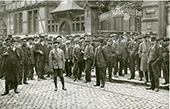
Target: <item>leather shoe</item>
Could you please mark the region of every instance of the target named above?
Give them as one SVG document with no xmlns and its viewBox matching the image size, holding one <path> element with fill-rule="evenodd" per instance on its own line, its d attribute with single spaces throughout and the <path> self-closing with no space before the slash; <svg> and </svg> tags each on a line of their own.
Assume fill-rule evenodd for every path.
<svg viewBox="0 0 170 109">
<path fill-rule="evenodd" d="M 28 82 L 24 82 L 24 84 L 28 84 Z"/>
<path fill-rule="evenodd" d="M 101 86 L 101 88 L 104 88 L 104 86 Z"/>
<path fill-rule="evenodd" d="M 146 85 L 147 84 L 147 80 L 144 84 Z"/>
<path fill-rule="evenodd" d="M 3 96 L 8 94 L 10 92 L 5 91 L 7 92 L 5 92 L 2 94 L 1 95 Z"/>
<path fill-rule="evenodd" d="M 17 94 L 19 93 L 17 90 L 13 91 Z"/>
<path fill-rule="evenodd" d="M 54 91 L 57 91 L 57 88 L 55 88 Z"/>
<path fill-rule="evenodd" d="M 157 88 L 156 87 L 155 92 L 158 92 L 160 90 Z"/>
<path fill-rule="evenodd" d="M 135 79 L 131 77 L 129 78 L 128 79 L 128 80 Z"/>
<path fill-rule="evenodd" d="M 166 82 L 164 83 L 161 84 L 164 85 L 169 84 Z"/>
<path fill-rule="evenodd" d="M 45 77 L 41 77 L 41 79 L 46 80 L 46 78 Z"/>
<path fill-rule="evenodd" d="M 147 90 L 155 90 L 153 88 L 149 87 L 147 88 L 145 89 Z"/>
<path fill-rule="evenodd" d="M 62 90 L 66 91 L 67 89 L 63 87 Z"/>
<path fill-rule="evenodd" d="M 142 81 L 142 79 L 141 77 L 139 81 Z"/>
<path fill-rule="evenodd" d="M 97 85 L 92 85 L 96 87 L 97 86 L 101 86 L 99 85 L 95 84 Z"/>
</svg>

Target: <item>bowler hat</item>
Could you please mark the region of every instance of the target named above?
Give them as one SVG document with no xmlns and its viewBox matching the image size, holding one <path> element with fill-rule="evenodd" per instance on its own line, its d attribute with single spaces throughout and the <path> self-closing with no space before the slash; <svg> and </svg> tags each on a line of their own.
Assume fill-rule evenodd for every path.
<svg viewBox="0 0 170 109">
<path fill-rule="evenodd" d="M 152 37 L 151 38 L 152 41 L 156 40 L 156 37 L 154 36 Z"/>
<path fill-rule="evenodd" d="M 163 41 L 170 41 L 170 39 L 168 37 L 164 37 Z"/>
<path fill-rule="evenodd" d="M 12 35 L 8 35 L 5 39 L 5 41 L 10 40 L 12 40 L 12 38 L 13 40 Z"/>
<path fill-rule="evenodd" d="M 62 36 L 58 35 L 57 38 L 62 38 Z"/>
</svg>

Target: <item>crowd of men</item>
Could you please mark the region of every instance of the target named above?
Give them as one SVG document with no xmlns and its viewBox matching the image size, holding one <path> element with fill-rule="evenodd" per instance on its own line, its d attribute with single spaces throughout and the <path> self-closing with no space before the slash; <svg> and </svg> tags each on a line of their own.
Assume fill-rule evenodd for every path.
<svg viewBox="0 0 170 109">
<path fill-rule="evenodd" d="M 72 77 L 74 81 L 81 80 L 83 71 L 85 74 L 85 83 L 91 82 L 91 72 L 95 67 L 96 77 L 96 84 L 93 86 L 101 86 L 102 89 L 105 85 L 106 73 L 107 71 L 109 76 L 108 78 L 110 82 L 112 79 L 112 73 L 115 77 L 127 75 L 129 68 L 131 76 L 127 79 L 134 79 L 136 70 L 138 71 L 141 82 L 145 77 L 145 84 L 150 81 L 151 83 L 151 87 L 145 89 L 150 90 L 155 90 L 157 93 L 159 90 L 159 79 L 161 76 L 161 72 L 163 72 L 163 76 L 165 80 L 165 84 L 169 84 L 169 52 L 170 48 L 169 43 L 170 39 L 167 37 L 161 38 L 156 34 L 151 33 L 143 35 L 142 34 L 134 33 L 126 34 L 128 33 L 119 34 L 113 34 L 105 36 L 96 36 L 86 35 L 82 37 L 80 35 L 63 37 L 62 36 L 58 36 L 54 38 L 47 35 L 41 35 L 33 37 L 29 37 L 27 36 L 23 38 L 15 37 L 15 39 L 12 35 L 8 35 L 5 39 L 0 39 L 0 77 L 5 79 L 5 93 L 1 95 L 5 95 L 9 93 L 9 88 L 14 88 L 15 93 L 19 93 L 17 90 L 17 86 L 22 83 L 27 84 L 29 79 L 34 79 L 34 75 L 37 74 L 39 81 L 48 77 L 53 77 L 55 86 L 55 91 L 57 91 L 57 76 L 60 78 L 63 88 L 61 89 L 66 90 L 64 83 L 63 73 L 65 73 L 65 76 Z"/>
</svg>

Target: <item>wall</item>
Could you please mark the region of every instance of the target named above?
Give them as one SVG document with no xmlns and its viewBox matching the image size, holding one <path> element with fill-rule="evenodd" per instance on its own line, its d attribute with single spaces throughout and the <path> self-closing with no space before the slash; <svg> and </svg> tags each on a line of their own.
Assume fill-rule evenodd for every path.
<svg viewBox="0 0 170 109">
<path fill-rule="evenodd" d="M 166 32 L 166 36 L 170 38 L 170 1 L 169 4 L 168 3 L 166 9 L 167 9 L 166 13 L 167 11 L 167 21 Z"/>
<path fill-rule="evenodd" d="M 154 33 L 158 33 L 159 37 L 165 37 L 166 35 L 166 12 L 165 8 L 166 2 L 164 1 L 146 1 L 144 0 L 142 7 L 143 9 L 142 24 L 142 32 L 145 33 L 150 32 L 148 31 L 153 31 Z"/>
</svg>

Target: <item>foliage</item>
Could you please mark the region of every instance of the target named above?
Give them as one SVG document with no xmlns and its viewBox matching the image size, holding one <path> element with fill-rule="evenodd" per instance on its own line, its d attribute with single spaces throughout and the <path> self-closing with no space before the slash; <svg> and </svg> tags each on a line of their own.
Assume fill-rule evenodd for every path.
<svg viewBox="0 0 170 109">
<path fill-rule="evenodd" d="M 122 8 L 122 9 L 127 8 L 135 9 L 139 11 L 141 11 L 142 2 L 144 1 L 132 1 L 126 0 L 120 1 L 106 0 L 108 1 L 104 0 L 99 0 L 97 1 L 96 2 L 97 6 L 98 5 L 102 12 L 106 12 L 112 9 L 112 8 L 116 8 L 118 6 Z"/>
</svg>

